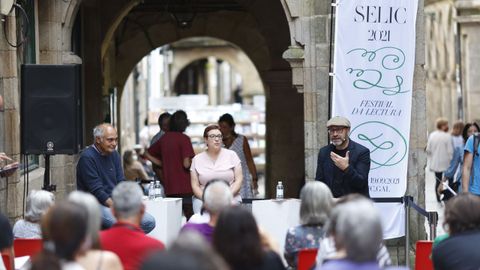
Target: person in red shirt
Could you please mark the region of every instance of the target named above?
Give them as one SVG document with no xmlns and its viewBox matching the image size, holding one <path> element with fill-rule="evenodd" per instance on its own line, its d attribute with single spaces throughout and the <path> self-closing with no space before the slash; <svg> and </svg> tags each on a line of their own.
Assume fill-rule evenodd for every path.
<svg viewBox="0 0 480 270">
<path fill-rule="evenodd" d="M 183 133 L 189 125 L 189 121 L 185 112 L 181 110 L 174 112 L 170 119 L 170 130 L 165 133 L 161 138 L 148 149 L 146 156 L 149 159 L 155 164 L 161 168 L 162 174 L 161 180 L 167 197 L 178 197 L 183 198 L 183 207 L 184 213 L 188 220 L 193 213 L 191 198 L 193 193 L 190 181 L 190 173 L 189 171 L 194 153 L 190 138 Z"/>
<path fill-rule="evenodd" d="M 123 181 L 115 187 L 112 193 L 113 207 L 112 211 L 117 221 L 110 229 L 101 232 L 100 237 L 100 242 L 103 249 L 114 252 L 120 259 L 125 270 L 139 269 L 139 267 L 145 258 L 153 252 L 161 250 L 165 248 L 163 243 L 155 239 L 145 235 L 139 226 L 145 211 L 145 207 L 142 201 L 143 194 L 139 185 L 133 182 L 129 182 Z"/>
</svg>

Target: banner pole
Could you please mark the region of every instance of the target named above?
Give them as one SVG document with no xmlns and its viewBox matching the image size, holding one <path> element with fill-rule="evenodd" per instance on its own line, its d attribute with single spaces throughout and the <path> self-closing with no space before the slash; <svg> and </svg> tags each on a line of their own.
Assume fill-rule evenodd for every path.
<svg viewBox="0 0 480 270">
<path fill-rule="evenodd" d="M 333 89 L 332 82 L 332 75 L 333 69 L 332 65 L 333 59 L 333 43 L 334 35 L 333 30 L 334 18 L 333 13 L 334 15 L 335 0 L 331 0 L 330 21 L 330 30 L 329 51 L 329 66 L 328 87 L 328 118 L 329 120 L 332 116 L 332 111 L 331 113 L 333 100 L 332 97 L 332 87 Z"/>
<path fill-rule="evenodd" d="M 407 196 L 405 198 L 405 244 L 405 256 L 406 266 L 409 270 L 410 266 L 409 252 L 410 238 L 409 226 L 410 210 L 410 201 L 409 201 L 411 197 Z"/>
</svg>

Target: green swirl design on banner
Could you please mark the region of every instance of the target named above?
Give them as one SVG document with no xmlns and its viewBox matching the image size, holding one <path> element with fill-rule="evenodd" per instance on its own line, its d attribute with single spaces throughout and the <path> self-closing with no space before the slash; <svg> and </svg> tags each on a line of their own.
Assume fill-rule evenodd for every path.
<svg viewBox="0 0 480 270">
<path fill-rule="evenodd" d="M 409 90 L 403 90 L 402 88 L 404 80 L 402 76 L 398 75 L 395 75 L 395 81 L 394 85 L 385 85 L 381 82 L 384 78 L 384 74 L 381 69 L 368 68 L 368 69 L 350 67 L 345 70 L 350 74 L 354 74 L 355 77 L 360 78 L 353 81 L 353 87 L 360 90 L 369 90 L 375 88 L 381 89 L 384 95 L 391 96 L 411 91 Z M 401 49 L 394 47 L 383 47 L 376 50 L 369 50 L 362 48 L 356 48 L 349 51 L 347 55 L 353 53 L 360 52 L 360 57 L 364 58 L 369 62 L 375 63 L 377 56 L 383 55 L 380 61 L 380 64 L 383 70 L 390 71 L 399 69 L 405 64 L 405 54 Z"/>
<path fill-rule="evenodd" d="M 368 62 L 373 62 L 377 56 L 378 52 L 387 51 L 387 54 L 382 57 L 381 63 L 383 68 L 389 70 L 395 70 L 400 68 L 404 65 L 405 61 L 405 56 L 404 52 L 400 49 L 395 47 L 383 47 L 376 50 L 370 51 L 364 48 L 357 48 L 350 50 L 347 54 L 358 51 L 362 52 L 361 57 L 367 57 Z M 395 65 L 389 68 L 389 61 Z M 389 53 L 388 50 L 394 51 L 394 52 Z M 394 54 L 396 50 L 398 54 Z"/>
<path fill-rule="evenodd" d="M 367 121 L 356 126 L 351 132 L 350 136 L 355 140 L 370 149 L 370 156 L 372 165 L 370 170 L 374 170 L 383 167 L 390 167 L 398 164 L 405 159 L 408 148 L 407 142 L 405 138 L 398 129 L 386 123 L 378 121 Z M 387 138 L 386 132 L 389 134 Z"/>
<path fill-rule="evenodd" d="M 355 76 L 360 78 L 366 73 L 372 73 L 374 77 L 375 75 L 379 78 L 376 80 L 369 81 L 365 79 L 359 79 L 354 81 L 353 84 L 354 87 L 361 90 L 366 90 L 377 87 L 383 89 L 382 92 L 386 95 L 390 95 L 388 96 L 409 92 L 407 91 L 402 91 L 403 78 L 400 76 L 396 76 L 396 85 L 392 86 L 385 86 L 380 84 L 383 76 L 381 72 L 377 70 L 373 69 L 356 69 L 348 68 L 346 71 L 351 74 L 356 72 Z"/>
</svg>

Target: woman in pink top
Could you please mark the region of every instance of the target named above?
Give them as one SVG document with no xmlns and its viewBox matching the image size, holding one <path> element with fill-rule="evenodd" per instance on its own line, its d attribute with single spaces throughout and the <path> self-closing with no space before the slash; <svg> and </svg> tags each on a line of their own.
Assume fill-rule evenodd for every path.
<svg viewBox="0 0 480 270">
<path fill-rule="evenodd" d="M 222 148 L 222 133 L 217 125 L 209 125 L 204 132 L 204 138 L 207 146 L 207 150 L 197 155 L 193 158 L 190 170 L 191 172 L 191 182 L 194 198 L 197 202 L 194 201 L 194 206 L 202 197 L 205 184 L 214 179 L 219 179 L 230 183 L 230 188 L 237 201 L 242 201 L 239 192 L 243 181 L 241 162 L 238 156 L 234 151 Z"/>
</svg>

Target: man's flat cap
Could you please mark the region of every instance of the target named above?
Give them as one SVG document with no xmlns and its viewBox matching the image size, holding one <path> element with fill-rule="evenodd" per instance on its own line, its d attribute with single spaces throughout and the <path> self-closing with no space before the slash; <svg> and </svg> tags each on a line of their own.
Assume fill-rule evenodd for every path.
<svg viewBox="0 0 480 270">
<path fill-rule="evenodd" d="M 327 128 L 328 128 L 332 126 L 336 126 L 349 127 L 350 129 L 351 125 L 350 122 L 347 118 L 339 116 L 336 116 L 327 121 Z"/>
</svg>

